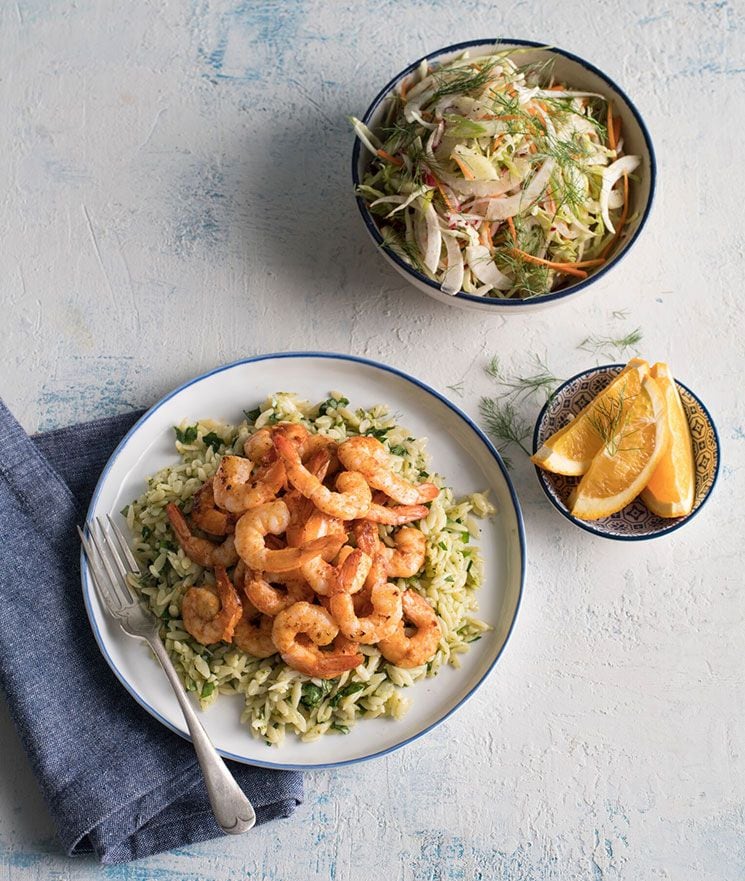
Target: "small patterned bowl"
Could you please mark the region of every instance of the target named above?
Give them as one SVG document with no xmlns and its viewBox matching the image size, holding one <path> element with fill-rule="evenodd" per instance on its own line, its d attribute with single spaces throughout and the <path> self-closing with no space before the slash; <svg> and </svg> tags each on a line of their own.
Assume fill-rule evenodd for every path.
<svg viewBox="0 0 745 881">
<path fill-rule="evenodd" d="M 716 482 L 719 470 L 720 456 L 719 438 L 713 420 L 703 403 L 684 385 L 676 380 L 677 386 L 691 429 L 696 469 L 696 483 L 693 511 L 683 518 L 662 518 L 648 510 L 641 500 L 637 499 L 612 516 L 592 521 L 581 520 L 571 515 L 567 503 L 570 494 L 581 478 L 554 474 L 535 467 L 539 481 L 548 498 L 561 514 L 582 529 L 602 537 L 627 541 L 651 539 L 667 534 L 681 527 L 697 514 L 709 496 Z M 545 440 L 566 423 L 570 415 L 576 414 L 592 400 L 625 366 L 617 364 L 597 367 L 578 374 L 561 385 L 543 408 L 536 423 L 533 439 L 533 452 L 537 450 Z"/>
</svg>

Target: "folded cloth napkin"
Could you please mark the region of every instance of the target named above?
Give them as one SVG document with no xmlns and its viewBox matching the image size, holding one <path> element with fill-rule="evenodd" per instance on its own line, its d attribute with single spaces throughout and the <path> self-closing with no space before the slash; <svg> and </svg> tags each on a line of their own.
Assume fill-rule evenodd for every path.
<svg viewBox="0 0 745 881">
<path fill-rule="evenodd" d="M 0 400 L 0 590 L 3 610 L 0 616 L 0 679 L 11 713 L 53 817 L 63 846 L 69 855 L 94 851 L 103 863 L 124 862 L 223 834 L 212 814 L 198 763 L 191 745 L 162 726 L 126 695 L 97 649 L 83 605 L 79 569 L 79 544 L 74 524 L 82 523 L 97 477 L 115 445 L 140 414 L 128 414 L 29 437 Z M 297 773 L 268 770 L 230 763 L 232 773 L 255 807 L 258 823 L 290 815 L 303 798 L 302 777 Z"/>
</svg>

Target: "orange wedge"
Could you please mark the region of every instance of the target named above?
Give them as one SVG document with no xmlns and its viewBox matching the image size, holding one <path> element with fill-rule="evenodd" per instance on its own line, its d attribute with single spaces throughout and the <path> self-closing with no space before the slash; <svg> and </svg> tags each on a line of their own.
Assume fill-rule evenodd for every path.
<svg viewBox="0 0 745 881">
<path fill-rule="evenodd" d="M 665 398 L 669 433 L 668 448 L 653 473 L 647 486 L 641 494 L 642 500 L 651 511 L 664 518 L 672 518 L 684 516 L 690 513 L 693 507 L 695 491 L 695 466 L 692 441 L 688 420 L 673 377 L 667 364 L 657 362 L 650 372 L 657 382 Z"/>
<path fill-rule="evenodd" d="M 564 427 L 549 437 L 531 458 L 534 464 L 545 470 L 564 475 L 584 475 L 604 442 L 593 426 L 598 412 L 620 401 L 625 413 L 640 390 L 643 379 L 649 372 L 648 362 L 634 357 L 616 378 Z"/>
<path fill-rule="evenodd" d="M 619 403 L 599 415 L 600 425 L 613 430 L 605 436 L 602 447 L 570 499 L 572 516 L 585 520 L 593 520 L 609 516 L 623 508 L 637 497 L 645 487 L 665 452 L 668 444 L 668 429 L 664 395 L 655 379 L 648 375 L 642 380 L 640 389 L 627 413 L 617 418 Z"/>
</svg>

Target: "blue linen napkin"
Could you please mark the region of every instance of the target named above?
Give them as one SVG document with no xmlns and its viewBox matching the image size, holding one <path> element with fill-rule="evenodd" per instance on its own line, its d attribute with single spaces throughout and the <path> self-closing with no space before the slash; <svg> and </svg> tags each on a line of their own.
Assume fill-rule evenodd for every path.
<svg viewBox="0 0 745 881">
<path fill-rule="evenodd" d="M 0 400 L 0 586 L 3 613 L 0 617 L 0 680 L 13 718 L 56 825 L 62 846 L 69 855 L 93 851 L 106 864 L 125 862 L 223 834 L 213 816 L 192 746 L 162 726 L 127 695 L 99 652 L 91 632 L 82 599 L 79 568 L 79 544 L 74 525 L 82 522 L 98 475 L 119 440 L 141 413 L 127 414 L 29 437 Z M 304 797 L 300 773 L 268 770 L 230 763 L 231 772 L 255 807 L 258 823 L 289 816 Z"/>
</svg>

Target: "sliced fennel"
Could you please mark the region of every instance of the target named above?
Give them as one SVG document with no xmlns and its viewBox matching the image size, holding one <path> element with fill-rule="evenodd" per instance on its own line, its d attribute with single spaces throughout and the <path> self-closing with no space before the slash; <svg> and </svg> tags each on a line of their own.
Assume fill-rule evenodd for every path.
<svg viewBox="0 0 745 881">
<path fill-rule="evenodd" d="M 520 51 L 502 51 L 472 59 L 466 52 L 450 63 L 430 67 L 424 61 L 390 96 L 384 123 L 375 132 L 355 117 L 349 117 L 356 135 L 373 157 L 357 193 L 374 211 L 384 233 L 384 246 L 440 285 L 443 291 L 454 294 L 461 290 L 483 296 L 523 298 L 544 294 L 584 277 L 608 258 L 631 217 L 625 198 L 628 177 L 640 166 L 640 156 L 623 156 L 620 129 L 607 97 L 556 81 L 549 65 L 520 65 Z"/>
</svg>

